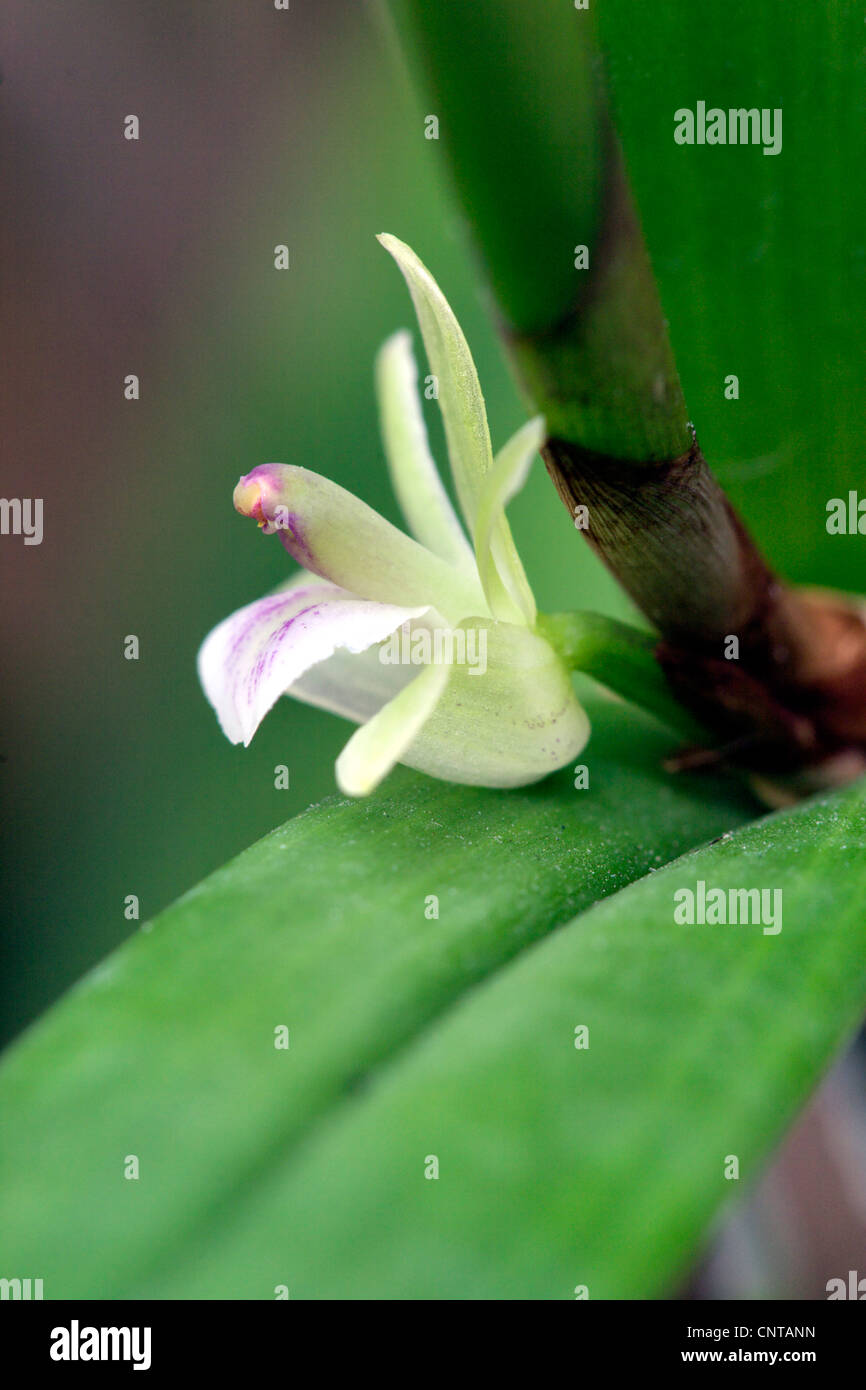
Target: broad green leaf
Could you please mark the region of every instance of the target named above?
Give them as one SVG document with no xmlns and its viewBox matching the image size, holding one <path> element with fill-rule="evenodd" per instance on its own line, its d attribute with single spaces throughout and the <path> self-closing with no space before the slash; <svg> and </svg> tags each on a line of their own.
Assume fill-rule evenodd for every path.
<svg viewBox="0 0 866 1390">
<path fill-rule="evenodd" d="M 866 395 L 866 258 L 862 233 L 866 211 L 866 186 L 859 174 L 866 161 L 866 89 L 863 82 L 864 10 L 846 0 L 793 6 L 786 0 L 702 0 L 673 0 L 661 6 L 606 0 L 596 10 L 615 113 L 689 409 L 711 468 L 744 514 L 773 563 L 790 579 L 860 592 L 866 588 L 866 554 L 859 534 L 828 535 L 826 502 L 863 488 L 861 457 Z M 781 111 L 782 150 L 765 156 L 761 145 L 681 145 L 674 142 L 675 112 L 702 102 L 709 108 Z M 731 375 L 737 377 L 737 397 L 725 385 Z"/>
<path fill-rule="evenodd" d="M 170 1279 L 234 1213 L 255 1205 L 260 1188 L 342 1111 L 353 1112 L 370 1076 L 418 1039 L 463 997 L 559 923 L 693 844 L 742 823 L 754 809 L 733 784 L 667 776 L 658 769 L 669 740 L 622 706 L 600 701 L 592 707 L 594 737 L 584 756 L 591 787 L 576 791 L 570 771 L 528 790 L 506 794 L 436 783 L 400 770 L 368 803 L 332 799 L 273 833 L 187 895 L 88 977 L 8 1053 L 0 1078 L 5 1135 L 0 1162 L 0 1225 L 5 1269 L 35 1272 L 45 1280 L 46 1296 L 125 1296 L 169 1287 Z M 280 1279 L 266 1258 L 249 1287 L 241 1267 L 223 1269 L 221 1290 L 269 1298 Z M 265 1251 L 285 1237 L 264 1207 L 247 1235 Z M 220 1278 L 204 1267 L 186 1283 L 182 1296 L 219 1289 Z M 275 1048 L 275 1029 L 289 1029 L 289 1049 Z M 129 1155 L 139 1162 L 138 1180 L 123 1177 Z M 378 1241 L 377 1231 L 358 1232 L 360 1243 Z"/>
<path fill-rule="evenodd" d="M 286 1283 L 293 1297 L 325 1299 L 571 1299 L 582 1285 L 593 1299 L 661 1296 L 672 1291 L 715 1211 L 738 1196 L 760 1160 L 861 1016 L 866 998 L 866 860 L 866 786 L 768 818 L 685 857 L 605 900 L 527 951 L 449 1010 L 441 1021 L 367 1078 L 365 1086 L 314 1126 L 303 1147 L 276 1160 L 247 1196 L 219 1211 L 205 1241 L 172 1267 L 164 1262 L 137 1291 L 155 1295 L 268 1297 L 271 1284 Z M 699 882 L 725 890 L 757 887 L 781 894 L 758 925 L 677 925 L 674 894 Z M 588 1048 L 575 1048 L 575 1029 L 588 1029 Z"/>
</svg>

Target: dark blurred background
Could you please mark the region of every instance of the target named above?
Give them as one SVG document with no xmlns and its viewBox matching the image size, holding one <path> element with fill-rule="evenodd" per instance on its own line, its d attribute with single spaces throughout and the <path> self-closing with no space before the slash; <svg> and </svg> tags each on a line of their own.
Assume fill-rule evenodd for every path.
<svg viewBox="0 0 866 1390">
<path fill-rule="evenodd" d="M 339 480 L 396 521 L 378 438 L 372 388 L 372 357 L 385 335 L 414 321 L 402 280 L 374 237 L 387 229 L 410 243 L 434 271 L 459 315 L 478 362 L 496 445 L 522 421 L 522 406 L 507 373 L 436 142 L 424 139 L 424 119 L 381 7 L 350 0 L 292 0 L 289 11 L 233 0 L 172 4 L 165 0 L 5 0 L 0 21 L 2 214 L 2 496 L 44 498 L 44 542 L 0 537 L 3 669 L 0 747 L 4 811 L 4 1040 L 19 1031 L 87 968 L 136 928 L 124 918 L 124 898 L 137 894 L 143 920 L 271 827 L 333 790 L 333 761 L 348 732 L 340 721 L 286 700 L 267 720 L 248 751 L 228 745 L 197 685 L 194 654 L 209 628 L 236 607 L 262 594 L 288 573 L 286 556 L 233 513 L 230 494 L 238 475 L 263 461 L 299 462 Z M 864 566 L 856 538 L 827 537 L 822 524 L 827 496 L 808 430 L 826 426 L 834 407 L 825 390 L 793 409 L 811 366 L 830 350 L 862 369 L 862 357 L 833 345 L 840 317 L 820 300 L 820 267 L 805 236 L 802 292 L 816 303 L 805 360 L 785 338 L 768 341 L 740 310 L 759 293 L 784 296 L 789 286 L 761 273 L 768 249 L 760 236 L 727 260 L 721 231 L 715 274 L 729 281 L 732 312 L 715 339 L 701 311 L 702 281 L 656 204 L 646 223 L 662 284 L 687 391 L 706 452 L 777 563 L 791 576 L 863 590 Z M 792 1278 L 801 1296 L 821 1296 L 821 1270 L 863 1250 L 866 1190 L 849 1092 L 863 1077 L 851 1059 L 790 1141 L 753 1205 L 728 1230 L 692 1290 L 701 1296 L 779 1289 L 792 1240 L 812 1251 Z M 575 534 L 540 466 L 512 510 L 514 529 L 542 608 L 579 606 L 626 614 L 625 602 Z M 862 221 L 844 246 L 849 322 L 866 326 Z M 681 103 L 664 90 L 664 59 L 642 47 L 632 89 L 667 113 Z M 721 394 L 721 377 L 732 370 L 761 384 L 736 415 Z M 863 386 L 854 396 L 839 375 L 842 426 L 859 425 Z M 828 1214 L 813 1238 L 804 1215 L 819 1188 Z M 828 210 L 829 253 L 843 257 L 840 217 Z M 846 1157 L 826 1154 L 827 1106 Z M 780 191 L 769 184 L 766 228 L 780 219 Z M 289 245 L 291 269 L 274 270 L 274 246 Z M 289 765 L 290 790 L 274 790 L 274 766 Z M 139 375 L 140 400 L 124 399 L 124 377 Z M 140 139 L 123 139 L 126 115 L 139 116 Z M 785 130 L 798 120 L 797 92 L 789 93 Z M 126 635 L 139 637 L 139 660 L 124 659 Z M 647 177 L 631 161 L 640 197 Z"/>
</svg>

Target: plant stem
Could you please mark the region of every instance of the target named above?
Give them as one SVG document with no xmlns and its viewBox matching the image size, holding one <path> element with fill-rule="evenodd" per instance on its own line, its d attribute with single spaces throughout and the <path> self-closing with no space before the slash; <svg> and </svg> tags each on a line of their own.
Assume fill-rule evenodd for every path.
<svg viewBox="0 0 866 1390">
<path fill-rule="evenodd" d="M 428 110 L 441 116 L 441 142 L 485 262 L 510 353 L 528 394 L 544 408 L 549 433 L 604 454 L 658 462 L 687 452 L 693 439 L 653 276 L 606 101 L 592 11 L 578 15 L 567 3 L 518 0 L 391 0 L 399 32 L 415 58 Z M 575 267 L 577 246 L 588 248 L 588 270 Z"/>
<path fill-rule="evenodd" d="M 673 695 L 655 658 L 656 637 L 601 614 L 590 612 L 563 612 L 538 615 L 537 626 L 571 670 L 590 676 L 611 691 L 647 712 L 687 741 L 695 742 L 707 736 Z"/>
</svg>

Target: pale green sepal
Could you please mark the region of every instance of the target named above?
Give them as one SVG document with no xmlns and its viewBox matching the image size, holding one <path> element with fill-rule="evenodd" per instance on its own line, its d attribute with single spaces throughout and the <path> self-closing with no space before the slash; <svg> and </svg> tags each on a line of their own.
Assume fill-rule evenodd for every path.
<svg viewBox="0 0 866 1390">
<path fill-rule="evenodd" d="M 493 458 L 484 400 L 473 359 L 464 335 L 452 311 L 434 278 L 412 250 L 397 238 L 385 233 L 377 238 L 396 261 L 408 285 L 420 326 L 430 367 L 438 382 L 438 399 L 443 418 L 450 461 L 460 505 L 469 527 L 474 528 L 483 481 L 492 466 Z"/>
<path fill-rule="evenodd" d="M 402 330 L 392 335 L 382 346 L 376 358 L 375 379 L 383 442 L 393 488 L 409 528 L 419 542 L 456 567 L 474 572 L 472 551 L 448 496 L 431 453 L 417 386 L 418 372 L 408 331 Z"/>
<path fill-rule="evenodd" d="M 512 617 L 511 608 L 515 604 L 525 624 L 533 626 L 536 616 L 535 601 L 523 567 L 509 531 L 503 536 L 496 523 L 504 516 L 505 508 L 523 487 L 533 461 L 545 440 L 545 422 L 543 417 L 536 417 L 524 425 L 503 447 L 496 456 L 493 468 L 485 480 L 474 534 L 477 566 L 487 599 L 495 616 L 508 620 Z M 503 585 L 512 602 L 504 612 L 501 595 Z"/>
<path fill-rule="evenodd" d="M 339 787 L 346 795 L 361 796 L 369 794 L 403 757 L 406 749 L 414 740 L 433 711 L 448 681 L 452 667 L 432 664 L 427 666 L 368 722 L 360 727 L 345 746 L 336 763 L 336 776 Z"/>
</svg>

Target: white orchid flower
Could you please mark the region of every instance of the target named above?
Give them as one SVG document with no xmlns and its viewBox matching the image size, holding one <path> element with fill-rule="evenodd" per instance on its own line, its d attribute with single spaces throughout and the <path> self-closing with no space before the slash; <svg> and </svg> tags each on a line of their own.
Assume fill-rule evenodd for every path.
<svg viewBox="0 0 866 1390">
<path fill-rule="evenodd" d="M 466 339 L 436 282 L 410 249 L 392 236 L 380 237 L 408 282 L 437 389 L 456 492 L 474 547 L 470 547 L 431 457 L 417 386 L 417 372 L 408 332 L 395 333 L 381 349 L 375 370 L 384 444 L 392 482 L 413 540 L 341 487 L 302 467 L 266 463 L 239 479 L 233 505 L 279 539 L 304 572 L 284 587 L 240 609 L 212 631 L 199 650 L 198 667 L 202 685 L 228 739 L 248 745 L 265 715 L 284 693 L 347 717 L 360 724 L 336 762 L 337 783 L 346 794 L 367 795 L 399 761 L 443 780 L 502 788 L 529 784 L 568 764 L 585 745 L 590 729 L 565 662 L 537 626 L 536 605 L 505 517 L 505 507 L 521 487 L 544 438 L 544 421 L 533 418 L 493 457 L 483 397 Z M 484 649 L 484 663 L 466 657 Z"/>
</svg>

